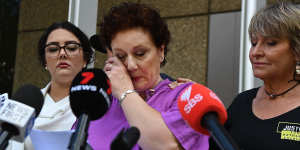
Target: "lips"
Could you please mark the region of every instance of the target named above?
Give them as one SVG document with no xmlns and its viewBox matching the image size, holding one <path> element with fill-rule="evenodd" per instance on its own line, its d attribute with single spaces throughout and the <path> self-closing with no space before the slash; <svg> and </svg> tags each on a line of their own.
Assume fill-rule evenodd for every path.
<svg viewBox="0 0 300 150">
<path fill-rule="evenodd" d="M 57 67 L 60 68 L 66 68 L 70 66 L 69 64 L 65 62 L 62 62 L 58 64 Z"/>
<path fill-rule="evenodd" d="M 133 82 L 136 82 L 140 80 L 142 78 L 140 77 L 132 77 Z"/>
<path fill-rule="evenodd" d="M 253 62 L 253 64 L 252 62 L 253 66 L 258 67 L 260 67 L 268 65 L 268 63 L 260 62 Z"/>
</svg>

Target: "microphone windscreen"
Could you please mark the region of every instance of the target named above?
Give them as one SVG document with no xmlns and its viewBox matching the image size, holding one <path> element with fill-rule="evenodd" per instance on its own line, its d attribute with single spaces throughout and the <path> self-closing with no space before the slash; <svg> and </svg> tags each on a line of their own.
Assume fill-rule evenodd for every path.
<svg viewBox="0 0 300 150">
<path fill-rule="evenodd" d="M 111 143 L 110 148 L 112 150 L 131 150 L 135 145 L 137 143 L 140 136 L 140 131 L 135 127 L 131 127 L 126 130 L 122 129 Z"/>
<path fill-rule="evenodd" d="M 192 128 L 197 131 L 201 133 L 209 135 L 209 133 L 206 129 L 206 128 L 202 126 L 202 117 L 209 112 L 214 112 L 217 114 L 220 124 L 224 124 L 227 119 L 227 113 L 225 108 L 223 104 L 220 99 L 216 96 L 216 94 L 206 87 L 200 84 L 198 84 L 194 83 L 183 90 L 180 94 L 177 101 L 178 103 L 178 107 L 183 117 Z"/>
<path fill-rule="evenodd" d="M 89 41 L 90 41 L 91 46 L 97 51 L 101 52 L 102 53 L 107 53 L 105 48 L 101 42 L 100 40 L 100 36 L 96 34 L 92 36 L 91 36 Z"/>
<path fill-rule="evenodd" d="M 27 84 L 17 90 L 12 97 L 12 100 L 15 100 L 19 102 L 27 105 L 34 108 L 36 112 L 36 116 L 38 116 L 41 110 L 44 103 L 44 97 L 39 88 L 33 85 Z"/>
<path fill-rule="evenodd" d="M 139 132 L 138 128 L 134 127 L 130 127 L 124 134 L 123 139 L 125 142 L 126 144 L 127 142 L 128 147 L 131 148 L 136 144 L 140 136 L 140 130 Z"/>
<path fill-rule="evenodd" d="M 80 115 L 84 113 L 88 115 L 91 120 L 96 120 L 103 116 L 106 112 L 110 106 L 110 97 L 111 93 L 110 84 L 109 80 L 105 73 L 100 69 L 90 68 L 92 69 L 85 69 L 78 73 L 75 77 L 72 83 L 70 90 L 70 103 L 73 114 L 79 118 Z"/>
</svg>

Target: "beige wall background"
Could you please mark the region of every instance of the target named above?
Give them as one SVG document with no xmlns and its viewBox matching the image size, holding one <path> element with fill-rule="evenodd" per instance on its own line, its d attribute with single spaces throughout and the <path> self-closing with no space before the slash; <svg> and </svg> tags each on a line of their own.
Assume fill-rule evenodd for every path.
<svg viewBox="0 0 300 150">
<path fill-rule="evenodd" d="M 126 0 L 126 1 L 143 3 L 148 4 L 158 9 L 163 17 L 166 21 L 170 29 L 172 38 L 169 47 L 169 52 L 167 56 L 168 63 L 163 67 L 161 71 L 173 77 L 173 78 L 182 77 L 188 78 L 200 83 L 206 84 L 207 69 L 209 16 L 210 14 L 221 13 L 236 11 L 240 11 L 241 7 L 241 0 Z M 68 0 L 44 0 L 40 1 L 36 0 L 22 0 L 20 8 L 17 50 L 16 54 L 15 73 L 13 87 L 13 91 L 14 91 L 24 84 L 30 83 L 42 88 L 49 82 L 50 78 L 48 73 L 40 64 L 38 60 L 37 47 L 38 40 L 45 29 L 54 22 L 67 20 L 68 14 Z M 99 0 L 97 31 L 102 17 L 111 7 L 125 1 L 123 0 Z M 96 56 L 95 67 L 102 68 L 106 56 L 96 51 Z M 268 4 L 276 2 L 276 0 L 268 0 Z M 299 3 L 300 0 L 287 0 L 290 1 Z"/>
</svg>

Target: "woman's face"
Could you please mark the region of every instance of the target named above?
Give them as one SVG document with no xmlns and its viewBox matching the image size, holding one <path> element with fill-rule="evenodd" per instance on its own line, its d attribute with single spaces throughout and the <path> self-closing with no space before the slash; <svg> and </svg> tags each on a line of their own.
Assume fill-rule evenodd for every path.
<svg viewBox="0 0 300 150">
<path fill-rule="evenodd" d="M 78 38 L 73 34 L 67 30 L 63 29 L 57 29 L 52 31 L 49 35 L 47 40 L 46 43 L 45 53 L 46 65 L 51 76 L 51 79 L 53 82 L 66 83 L 70 84 L 78 72 L 82 70 L 82 68 L 86 65 L 86 61 L 84 60 L 82 47 L 78 46 L 81 44 Z M 61 47 L 65 47 L 65 49 L 63 48 Z M 60 46 L 61 48 L 58 47 Z"/>
<path fill-rule="evenodd" d="M 252 44 L 249 55 L 252 66 L 253 72 L 255 77 L 257 77 L 263 80 L 266 79 L 271 79 L 275 80 L 282 79 L 287 79 L 285 78 L 291 79 L 295 69 L 295 57 L 290 46 L 290 41 L 286 38 L 264 37 L 257 35 L 256 37 L 252 38 L 251 42 Z"/>
<path fill-rule="evenodd" d="M 136 90 L 143 91 L 147 89 L 154 88 L 158 84 L 161 79 L 159 73 L 160 75 L 160 65 L 164 58 L 164 47 L 157 48 L 152 41 L 149 33 L 140 28 L 136 28 L 127 30 L 117 33 L 116 36 L 112 40 L 111 44 L 113 55 L 120 59 L 126 68 Z"/>
</svg>

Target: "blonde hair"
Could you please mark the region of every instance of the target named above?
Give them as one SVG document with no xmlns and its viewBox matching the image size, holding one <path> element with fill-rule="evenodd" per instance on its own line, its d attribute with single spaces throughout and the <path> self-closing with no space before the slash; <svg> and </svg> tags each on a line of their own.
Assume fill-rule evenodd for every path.
<svg viewBox="0 0 300 150">
<path fill-rule="evenodd" d="M 287 38 L 290 42 L 290 45 L 295 54 L 299 57 L 300 55 L 300 9 L 293 4 L 292 3 L 284 2 L 279 2 L 277 3 L 269 6 L 262 9 L 255 14 L 251 20 L 248 30 L 249 35 L 251 39 L 256 38 L 257 34 L 258 35 L 265 37 Z"/>
</svg>

